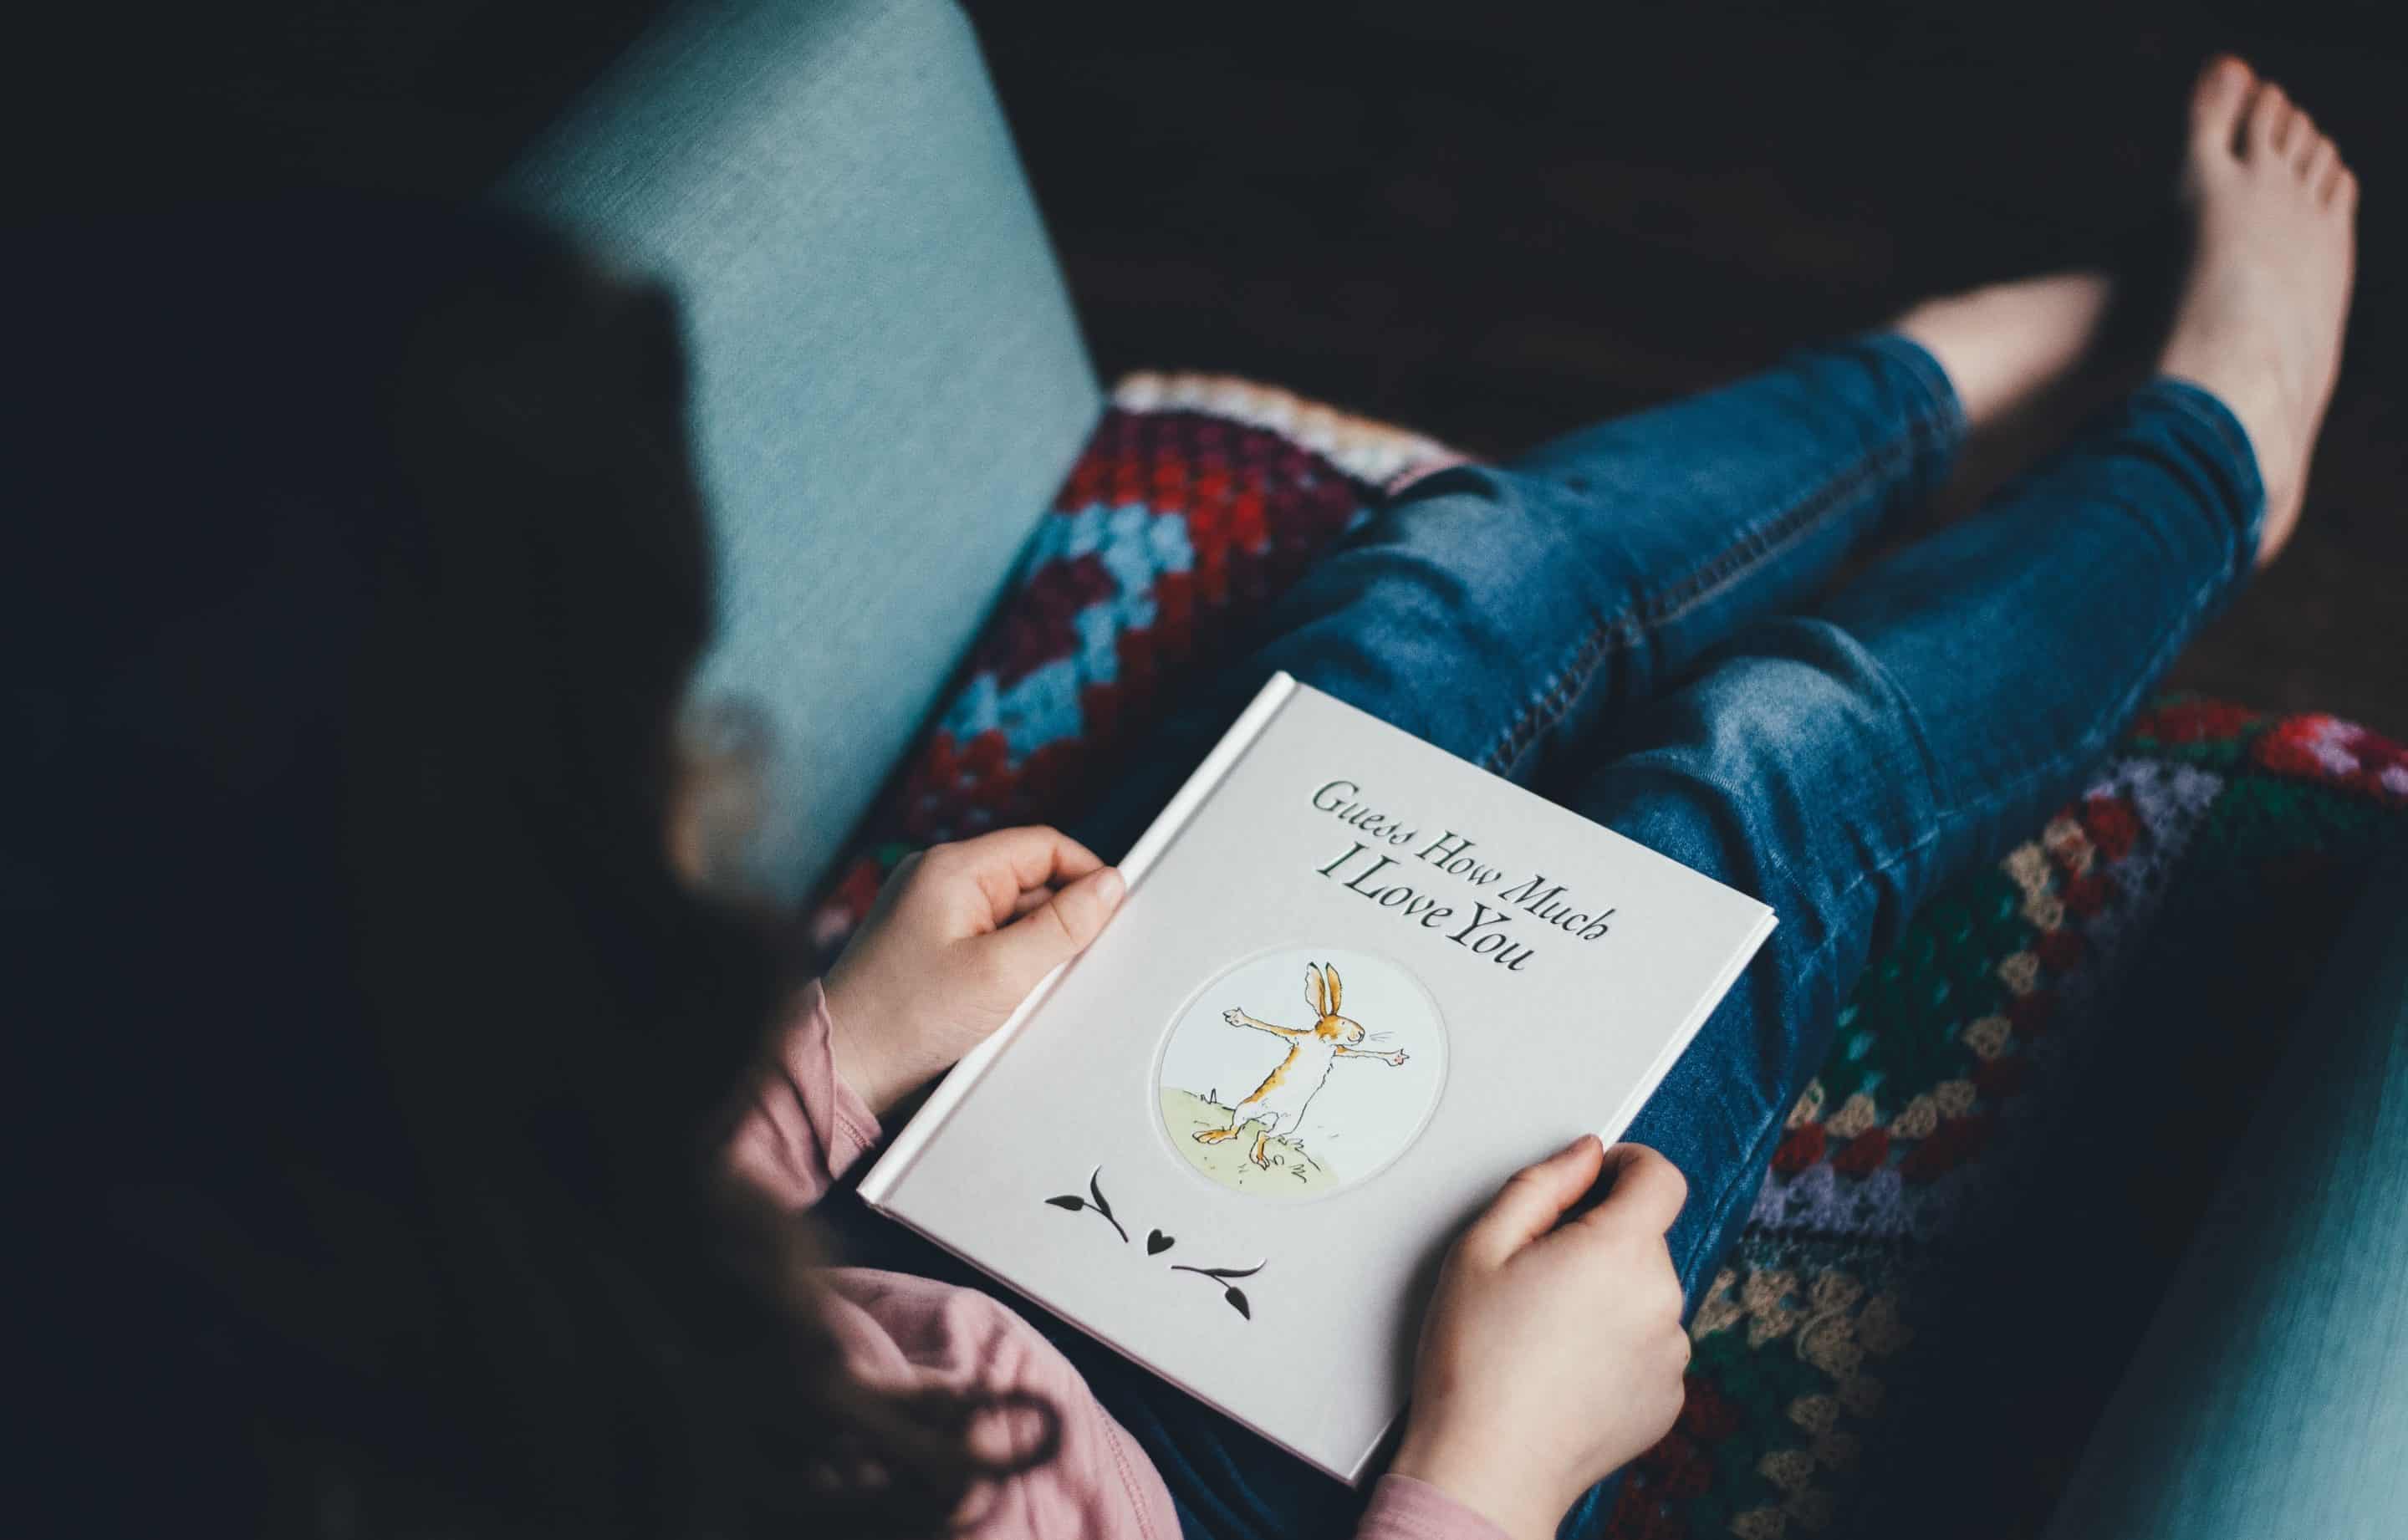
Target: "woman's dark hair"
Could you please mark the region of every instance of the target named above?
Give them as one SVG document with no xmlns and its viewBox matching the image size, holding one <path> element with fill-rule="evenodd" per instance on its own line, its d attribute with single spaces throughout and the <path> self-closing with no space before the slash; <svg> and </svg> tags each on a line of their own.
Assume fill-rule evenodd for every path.
<svg viewBox="0 0 2408 1540">
<path fill-rule="evenodd" d="M 793 980 L 768 920 L 696 896 L 672 869 L 664 834 L 679 775 L 671 722 L 710 622 L 708 547 L 684 426 L 685 373 L 667 299 L 604 277 L 550 235 L 494 214 L 323 202 L 43 233 L 11 355 L 21 403 L 12 522 L 27 534 L 13 693 L 33 781 L 0 880 L 36 973 L 17 1086 L 39 1173 L 42 1382 L 19 1397 L 62 1444 L 47 1462 L 83 1531 L 168 1521 L 207 1533 L 408 1535 L 924 1534 L 940 1531 L 991 1467 L 970 1449 L 982 1401 L 855 1386 L 813 1307 L 803 1226 L 711 1189 L 713 1143 Z"/>
</svg>

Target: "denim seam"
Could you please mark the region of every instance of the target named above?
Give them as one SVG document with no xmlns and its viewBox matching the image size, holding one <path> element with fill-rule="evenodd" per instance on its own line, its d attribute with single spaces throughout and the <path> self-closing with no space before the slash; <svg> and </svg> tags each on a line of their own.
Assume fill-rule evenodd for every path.
<svg viewBox="0 0 2408 1540">
<path fill-rule="evenodd" d="M 1926 400 L 1906 416 L 1905 434 L 1857 458 L 1846 472 L 1827 480 L 1786 512 L 1754 526 L 1682 583 L 1639 598 L 1595 626 L 1574 649 L 1568 662 L 1483 759 L 1484 765 L 1501 775 L 1516 766 L 1532 743 L 1569 712 L 1604 661 L 1649 628 L 1674 620 L 1813 527 L 1816 516 L 1871 476 L 1887 470 L 1899 457 L 1919 458 L 1938 440 L 1955 442 L 1966 430 L 1962 405 L 1943 369 L 1927 349 L 1899 332 L 1870 334 L 1852 339 L 1853 345 L 1907 371 Z"/>
<path fill-rule="evenodd" d="M 1865 453 L 1781 514 L 1756 523 L 1680 581 L 1639 596 L 1589 629 L 1541 692 L 1507 728 L 1481 763 L 1495 773 L 1510 773 L 1540 735 L 1568 714 L 1606 660 L 1633 642 L 1648 629 L 1673 622 L 1809 531 L 1850 492 L 1887 471 L 1900 459 L 1913 460 L 1928 449 L 1935 438 L 1952 435 L 1953 421 L 1943 413 L 1936 419 L 1928 410 L 1912 418 L 1905 435 Z"/>
<path fill-rule="evenodd" d="M 1812 496 L 1780 517 L 1751 528 L 1713 562 L 1696 572 L 1681 585 L 1659 591 L 1633 607 L 1642 625 L 1655 626 L 1679 620 L 1761 563 L 1763 560 L 1813 529 L 1821 513 L 1869 480 L 1877 479 L 1901 460 L 1911 461 L 1926 448 L 1928 435 L 1917 430 L 1909 443 L 1888 445 L 1854 463 L 1845 478 L 1828 482 Z"/>
</svg>

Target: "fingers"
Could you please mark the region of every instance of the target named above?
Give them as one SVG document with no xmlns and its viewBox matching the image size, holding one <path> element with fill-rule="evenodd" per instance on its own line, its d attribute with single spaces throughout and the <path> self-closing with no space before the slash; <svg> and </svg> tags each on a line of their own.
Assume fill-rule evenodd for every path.
<svg viewBox="0 0 2408 1540">
<path fill-rule="evenodd" d="M 1647 1147 L 1624 1143 L 1605 1152 L 1603 1172 L 1612 1184 L 1602 1201 L 1581 1218 L 1581 1224 L 1600 1227 L 1632 1226 L 1658 1235 L 1670 1230 L 1684 1204 L 1688 1186 L 1683 1174 L 1665 1157 Z"/>
<path fill-rule="evenodd" d="M 966 880 L 986 902 L 989 923 L 999 925 L 1014 917 L 1024 892 L 1074 881 L 1099 870 L 1104 863 L 1087 848 L 1049 826 L 1025 826 L 996 831 L 931 849 L 926 857 L 930 871 Z"/>
<path fill-rule="evenodd" d="M 937 929 L 932 939 L 964 942 L 979 960 L 981 982 L 996 996 L 1024 994 L 1049 972 L 1090 943 L 1117 906 L 1125 888 L 1121 876 L 1084 846 L 1050 827 L 1033 826 L 1002 830 L 930 848 L 898 869 L 887 891 L 909 885 L 918 896 L 910 902 Z"/>
<path fill-rule="evenodd" d="M 1484 1264 L 1493 1265 L 1548 1232 L 1565 1211 L 1589 1191 L 1605 1158 L 1601 1143 L 1594 1134 L 1584 1134 L 1555 1155 L 1517 1171 L 1463 1237 L 1462 1248 Z"/>
<path fill-rule="evenodd" d="M 1001 864 L 1014 877 L 1016 889 L 1079 879 L 1105 864 L 1086 847 L 1050 826 L 1033 825 L 995 831 L 959 843 L 953 848 L 983 863 L 991 862 Z"/>
<path fill-rule="evenodd" d="M 974 943 L 984 951 L 998 986 L 1024 994 L 1055 967 L 1077 954 L 1094 940 L 1124 897 L 1125 884 L 1117 869 L 1100 866 L 1068 884 L 1008 925 Z"/>
</svg>

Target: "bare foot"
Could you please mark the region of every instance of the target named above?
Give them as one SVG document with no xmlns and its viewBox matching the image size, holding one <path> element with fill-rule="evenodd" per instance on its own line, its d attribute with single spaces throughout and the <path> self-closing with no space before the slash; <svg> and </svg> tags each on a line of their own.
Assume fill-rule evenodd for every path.
<svg viewBox="0 0 2408 1540">
<path fill-rule="evenodd" d="M 2159 372 L 2199 384 L 2215 393 L 2241 421 L 2254 448 L 2266 491 L 2267 509 L 2258 560 L 2261 565 L 2277 554 L 2298 524 L 2311 451 L 2335 384 L 2354 275 L 2354 217 L 2359 188 L 2333 145 L 2276 85 L 2260 81 L 2244 63 L 2226 55 L 2211 62 L 2194 90 L 2185 188 L 2196 220 L 2195 250 L 2172 332 L 2159 361 Z"/>
<path fill-rule="evenodd" d="M 1955 389 L 1971 428 L 1982 430 L 2020 413 L 2073 373 L 2098 336 L 2110 305 L 2113 288 L 2105 274 L 2072 271 L 1998 284 L 1921 303 L 1898 319 L 1895 328 L 1923 346 L 1938 361 Z"/>
</svg>

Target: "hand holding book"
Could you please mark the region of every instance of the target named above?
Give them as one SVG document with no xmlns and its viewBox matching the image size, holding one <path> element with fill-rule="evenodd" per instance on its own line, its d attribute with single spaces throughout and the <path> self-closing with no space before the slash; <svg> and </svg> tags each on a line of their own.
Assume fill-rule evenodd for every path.
<svg viewBox="0 0 2408 1540">
<path fill-rule="evenodd" d="M 1682 1292 L 1663 1237 L 1685 1200 L 1686 1181 L 1664 1157 L 1635 1144 L 1607 1148 L 1586 1134 L 1561 1151 L 1517 1173 L 1449 1252 L 1423 1326 L 1406 1433 L 1390 1469 L 1439 1487 L 1520 1540 L 1545 1540 L 1582 1491 L 1662 1438 L 1681 1409 L 1690 1347 L 1681 1324 Z M 1562 1219 L 1603 1177 L 1612 1183 L 1602 1202 L 1574 1219 Z"/>
<path fill-rule="evenodd" d="M 1024 827 L 998 831 L 910 856 L 891 874 L 867 917 L 824 979 L 838 1073 L 879 1117 L 941 1074 L 998 1027 L 1049 972 L 1084 948 L 1100 931 L 1125 892 L 1120 874 L 1079 843 L 1049 827 Z"/>
</svg>

